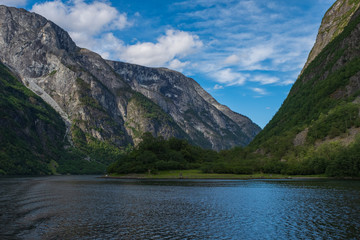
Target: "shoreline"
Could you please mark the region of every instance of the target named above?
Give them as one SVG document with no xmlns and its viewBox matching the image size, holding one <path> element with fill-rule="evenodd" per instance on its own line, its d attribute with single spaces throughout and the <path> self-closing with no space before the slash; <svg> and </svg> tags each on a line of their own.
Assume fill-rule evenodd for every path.
<svg viewBox="0 0 360 240">
<path fill-rule="evenodd" d="M 199 170 L 194 169 L 192 170 L 177 170 L 161 171 L 155 174 L 149 174 L 145 173 L 141 174 L 112 174 L 100 176 L 99 178 L 110 179 L 122 179 L 145 180 L 202 180 L 265 180 L 360 180 L 360 178 L 356 177 L 330 177 L 323 175 L 293 175 L 271 174 L 258 173 L 252 174 L 229 174 L 207 173 L 203 173 Z"/>
<path fill-rule="evenodd" d="M 341 178 L 321 177 L 294 177 L 274 178 L 257 178 L 259 177 L 253 178 L 240 177 L 238 178 L 199 178 L 195 177 L 191 178 L 170 178 L 142 177 L 122 176 L 101 176 L 97 178 L 110 179 L 121 179 L 126 180 L 124 179 L 133 180 L 319 180 L 323 179 L 325 180 L 329 179 L 348 180 L 360 180 L 360 179 L 349 179 Z"/>
<path fill-rule="evenodd" d="M 249 174 L 226 174 L 202 173 L 197 170 L 188 170 L 182 171 L 176 170 L 174 171 L 168 171 L 160 172 L 157 174 L 134 174 L 108 175 L 104 175 L 98 178 L 111 179 L 129 179 L 146 180 L 150 179 L 157 180 L 182 180 L 180 179 L 189 180 L 197 180 L 201 179 L 206 180 L 291 180 L 291 179 L 295 180 L 299 179 L 308 180 L 331 179 L 335 179 L 329 177 L 318 175 L 307 175 L 301 176 L 297 175 L 291 176 L 292 175 L 270 174 L 264 174 L 260 173 L 248 175 Z"/>
<path fill-rule="evenodd" d="M 292 176 L 286 177 L 157 177 L 151 176 L 147 177 L 141 176 L 108 176 L 104 175 L 106 176 L 100 176 L 96 178 L 100 178 L 107 179 L 132 180 L 350 180 L 359 181 L 360 179 L 360 178 L 352 177 L 329 177 L 323 176 L 325 177 L 313 176 L 298 176 L 290 177 Z"/>
</svg>

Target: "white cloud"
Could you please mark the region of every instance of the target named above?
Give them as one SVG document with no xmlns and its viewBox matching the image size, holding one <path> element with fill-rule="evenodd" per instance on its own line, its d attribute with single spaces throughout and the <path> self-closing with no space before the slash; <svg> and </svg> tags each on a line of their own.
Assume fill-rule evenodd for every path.
<svg viewBox="0 0 360 240">
<path fill-rule="evenodd" d="M 280 85 L 283 85 L 284 86 L 293 84 L 295 82 L 296 78 L 292 79 L 294 80 L 285 80 L 280 83 Z"/>
<path fill-rule="evenodd" d="M 70 35 L 73 39 L 80 47 L 84 47 L 92 49 L 99 43 L 96 40 L 100 35 L 109 31 L 125 29 L 124 28 L 131 25 L 125 13 L 121 13 L 107 2 L 95 1 L 91 3 L 87 3 L 83 0 L 72 0 L 66 3 L 66 4 L 59 0 L 58 0 L 36 4 L 32 7 L 31 11 L 35 12 L 51 20 L 69 32 Z"/>
<path fill-rule="evenodd" d="M 272 57 L 275 51 L 273 47 L 270 44 L 266 45 L 262 45 L 252 47 L 247 49 L 242 49 L 240 58 L 242 66 L 245 67 L 250 70 L 258 68 L 259 63 L 263 61 Z"/>
<path fill-rule="evenodd" d="M 240 60 L 240 58 L 236 55 L 232 54 L 234 55 L 231 55 L 225 59 L 224 63 L 229 65 L 233 65 L 238 63 Z"/>
<path fill-rule="evenodd" d="M 290 85 L 295 81 L 296 77 L 291 81 L 289 75 L 293 73 L 299 73 L 304 64 L 314 42 L 319 25 L 319 4 L 317 0 L 306 8 L 300 7 L 296 4 L 281 4 L 276 1 L 248 0 L 238 1 L 226 0 L 222 1 L 210 0 L 185 0 L 181 2 L 172 4 L 178 8 L 182 8 L 183 14 L 177 16 L 183 25 L 202 37 L 205 47 L 199 57 L 194 59 L 199 63 L 199 67 L 193 71 L 208 75 L 219 84 L 230 85 L 243 85 L 248 81 L 256 82 L 260 86 L 273 84 L 278 87 Z"/>
<path fill-rule="evenodd" d="M 237 72 L 232 71 L 230 68 L 226 68 L 218 71 L 216 71 L 211 74 L 215 81 L 219 83 L 225 84 L 228 86 L 238 85 L 242 85 L 245 83 L 248 76 L 247 74 L 244 74 Z"/>
<path fill-rule="evenodd" d="M 109 33 L 105 34 L 99 39 L 96 40 L 100 43 L 102 43 L 97 45 L 93 48 L 93 50 L 101 55 L 104 59 L 108 59 L 112 58 L 114 53 L 116 53 L 120 52 L 124 49 L 124 45 L 123 41 L 116 37 L 115 37 L 113 33 Z"/>
<path fill-rule="evenodd" d="M 181 60 L 175 59 L 171 61 L 170 61 L 168 65 L 169 68 L 172 69 L 180 71 L 184 71 L 182 70 L 190 63 L 189 61 L 183 62 L 179 61 Z"/>
<path fill-rule="evenodd" d="M 279 87 L 292 84 L 303 65 L 314 42 L 319 23 L 314 21 L 313 15 L 319 11 L 315 2 L 313 11 L 305 11 L 290 4 L 281 4 L 275 1 L 245 0 L 241 1 L 225 0 L 185 0 L 179 3 L 174 3 L 169 6 L 175 8 L 176 16 L 156 29 L 173 29 L 164 32 L 155 39 L 137 41 L 142 38 L 142 34 L 137 35 L 133 32 L 126 32 L 127 36 L 132 33 L 135 40 L 124 42 L 117 37 L 116 33 L 110 33 L 114 30 L 123 30 L 132 24 L 125 13 L 120 12 L 111 6 L 109 0 L 51 0 L 53 1 L 34 5 L 33 10 L 47 17 L 67 30 L 79 46 L 88 48 L 100 54 L 105 58 L 119 60 L 149 66 L 163 66 L 183 72 L 208 76 L 210 80 L 214 80 L 214 90 L 236 85 L 249 89 L 245 84 L 251 82 L 251 90 L 259 96 L 268 95 L 267 84 Z M 134 19 L 143 19 L 147 21 L 142 13 L 137 12 Z M 191 29 L 192 32 L 176 30 L 171 26 L 178 26 L 183 29 Z M 143 23 L 134 22 L 134 31 Z M 163 16 L 155 21 L 163 21 Z M 296 76 L 292 79 L 293 72 Z"/>
<path fill-rule="evenodd" d="M 193 53 L 195 49 L 201 48 L 203 44 L 197 35 L 193 35 L 187 32 L 175 30 L 168 30 L 165 35 L 158 38 L 156 43 L 148 42 L 138 43 L 134 45 L 129 45 L 121 52 L 119 54 L 120 59 L 133 63 L 149 66 L 158 66 L 171 65 L 179 67 L 185 67 L 184 63 L 180 63 L 180 61 L 175 57 L 184 57 L 191 53 Z"/>
<path fill-rule="evenodd" d="M 257 87 L 253 88 L 250 88 L 251 90 L 258 94 L 263 95 L 267 95 L 268 94 L 266 90 L 261 88 L 255 88 Z"/>
<path fill-rule="evenodd" d="M 277 77 L 274 77 L 262 75 L 258 75 L 253 77 L 249 80 L 253 82 L 258 82 L 262 85 L 264 85 L 277 83 L 281 80 Z"/>
<path fill-rule="evenodd" d="M 224 86 L 217 84 L 212 88 L 215 90 L 225 89 L 224 88 Z"/>
<path fill-rule="evenodd" d="M 0 0 L 0 5 L 4 5 L 8 6 L 19 7 L 26 5 L 27 0 Z"/>
<path fill-rule="evenodd" d="M 109 2 L 105 1 L 95 1 L 88 3 L 83 0 L 71 0 L 65 3 L 60 0 L 52 1 L 33 5 L 32 11 L 38 13 L 51 20 L 63 28 L 68 31 L 73 40 L 81 47 L 84 47 L 99 53 L 103 58 L 121 60 L 147 66 L 164 66 L 181 71 L 191 62 L 180 59 L 192 53 L 203 45 L 198 36 L 183 31 L 173 30 L 168 30 L 165 35 L 159 37 L 156 43 L 148 42 L 140 42 L 133 45 L 127 45 L 121 40 L 114 35 L 113 31 L 120 30 L 132 25 L 125 13 L 121 13 L 115 8 L 111 6 Z"/>
</svg>

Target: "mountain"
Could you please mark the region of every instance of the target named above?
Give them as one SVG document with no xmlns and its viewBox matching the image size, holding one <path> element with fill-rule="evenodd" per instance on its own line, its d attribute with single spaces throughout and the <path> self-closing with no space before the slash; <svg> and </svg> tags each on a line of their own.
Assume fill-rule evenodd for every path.
<svg viewBox="0 0 360 240">
<path fill-rule="evenodd" d="M 107 145 L 92 141 L 90 145 L 84 149 L 74 147 L 70 135 L 70 129 L 66 127 L 65 123 L 59 113 L 57 112 L 41 98 L 22 84 L 18 76 L 3 64 L 0 61 L 0 175 L 37 175 L 60 174 L 92 174 L 103 173 L 108 165 L 117 159 L 121 154 L 120 149 Z M 73 136 L 79 135 L 79 131 L 73 128 Z"/>
<path fill-rule="evenodd" d="M 199 139 L 204 142 L 202 146 L 207 148 L 224 149 L 229 148 L 221 146 L 228 146 L 247 145 L 256 135 L 261 129 L 248 118 L 232 111 L 226 106 L 220 104 L 197 83 L 193 79 L 185 77 L 181 73 L 164 68 L 149 68 L 137 65 L 119 62 L 106 61 L 131 87 L 134 90 L 141 93 L 154 102 L 173 118 L 178 125 L 190 136 L 190 139 Z"/>
<path fill-rule="evenodd" d="M 49 174 L 50 170 L 49 166 L 54 163 L 52 160 L 57 158 L 57 155 L 63 151 L 66 135 L 66 130 L 65 125 L 58 113 L 35 94 L 24 86 L 10 70 L 0 63 L 0 159 L 0 175 L 5 174 Z"/>
<path fill-rule="evenodd" d="M 307 67 L 323 49 L 330 42 L 341 33 L 348 24 L 351 18 L 355 12 L 359 7 L 359 0 L 348 0 L 344 1 L 336 1 L 330 8 L 323 17 L 321 25 L 317 36 L 316 41 L 308 57 L 308 59 L 302 71 L 303 72 Z"/>
<path fill-rule="evenodd" d="M 350 175 L 360 175 L 360 163 L 357 159 L 360 154 L 360 141 L 357 136 L 360 130 L 360 1 L 338 0 L 325 15 L 321 25 L 316 43 L 301 74 L 293 86 L 288 96 L 279 110 L 263 131 L 258 134 L 250 145 L 251 149 L 270 159 L 270 169 L 282 169 L 289 173 L 324 173 L 346 168 L 341 174 L 347 175 L 345 171 L 354 171 Z"/>
<path fill-rule="evenodd" d="M 166 139 L 173 137 L 186 139 L 196 145 L 206 148 L 218 150 L 230 148 L 239 145 L 247 145 L 261 129 L 248 118 L 232 111 L 227 107 L 220 104 L 205 91 L 192 79 L 186 77 L 178 72 L 163 68 L 149 68 L 136 65 L 105 60 L 97 54 L 86 49 L 77 47 L 66 31 L 39 15 L 22 9 L 0 6 L 0 60 L 16 74 L 25 86 L 29 88 L 55 109 L 61 116 L 71 137 L 69 141 L 79 149 L 87 149 L 91 146 L 104 144 L 107 146 L 124 147 L 130 144 L 138 144 L 143 133 L 150 132 L 155 136 L 162 136 Z"/>
</svg>

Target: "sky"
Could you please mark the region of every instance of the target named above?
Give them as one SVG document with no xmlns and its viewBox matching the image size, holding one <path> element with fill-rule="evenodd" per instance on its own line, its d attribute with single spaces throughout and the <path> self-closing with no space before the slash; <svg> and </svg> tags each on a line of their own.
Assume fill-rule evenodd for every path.
<svg viewBox="0 0 360 240">
<path fill-rule="evenodd" d="M 195 80 L 220 103 L 228 106 L 234 111 L 247 116 L 262 128 L 268 123 L 281 106 L 304 65 L 315 40 L 323 15 L 336 0 L 173 0 L 29 0 L 0 0 L 0 4 L 24 8 L 30 11 L 38 13 L 51 20 L 67 31 L 78 46 L 87 48 L 100 54 L 107 59 L 123 61 L 151 67 L 165 67 L 179 71 Z"/>
</svg>

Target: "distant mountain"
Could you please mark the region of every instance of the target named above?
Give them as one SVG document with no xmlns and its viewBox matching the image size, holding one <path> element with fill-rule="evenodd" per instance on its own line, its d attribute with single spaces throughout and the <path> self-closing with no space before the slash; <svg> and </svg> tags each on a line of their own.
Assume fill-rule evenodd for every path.
<svg viewBox="0 0 360 240">
<path fill-rule="evenodd" d="M 201 146 L 206 148 L 221 149 L 226 149 L 230 146 L 247 145 L 256 135 L 261 129 L 248 118 L 232 111 L 226 106 L 220 104 L 197 83 L 192 79 L 186 77 L 181 73 L 164 68 L 149 68 L 137 65 L 119 62 L 107 61 L 108 64 L 130 85 L 132 89 L 142 94 L 153 101 L 172 117 L 179 126 L 195 143 L 202 142 Z"/>
<path fill-rule="evenodd" d="M 326 14 L 321 25 L 316 43 L 301 74 L 293 86 L 288 96 L 279 110 L 263 131 L 259 133 L 250 145 L 255 151 L 272 159 L 274 163 L 278 162 L 282 167 L 287 164 L 294 166 L 302 161 L 323 161 L 323 171 L 328 165 L 336 166 L 330 156 L 332 151 L 345 148 L 355 142 L 357 134 L 360 130 L 360 7 L 360 1 L 338 0 Z M 320 154 L 320 149 L 325 152 Z M 360 148 L 354 152 L 360 152 Z M 324 154 L 328 154 L 326 158 Z"/>
<path fill-rule="evenodd" d="M 195 81 L 177 72 L 162 68 L 149 68 L 136 65 L 104 60 L 97 54 L 88 50 L 77 47 L 66 32 L 56 25 L 37 14 L 20 9 L 0 6 L 0 60 L 18 74 L 25 85 L 40 96 L 61 114 L 68 127 L 76 128 L 82 131 L 87 137 L 110 143 L 116 146 L 125 146 L 130 143 L 138 143 L 141 135 L 145 132 L 150 132 L 155 136 L 184 138 L 199 146 L 216 150 L 227 149 L 237 145 L 247 145 L 261 129 L 246 117 L 232 111 L 225 106 L 221 105 L 198 85 Z"/>
</svg>

